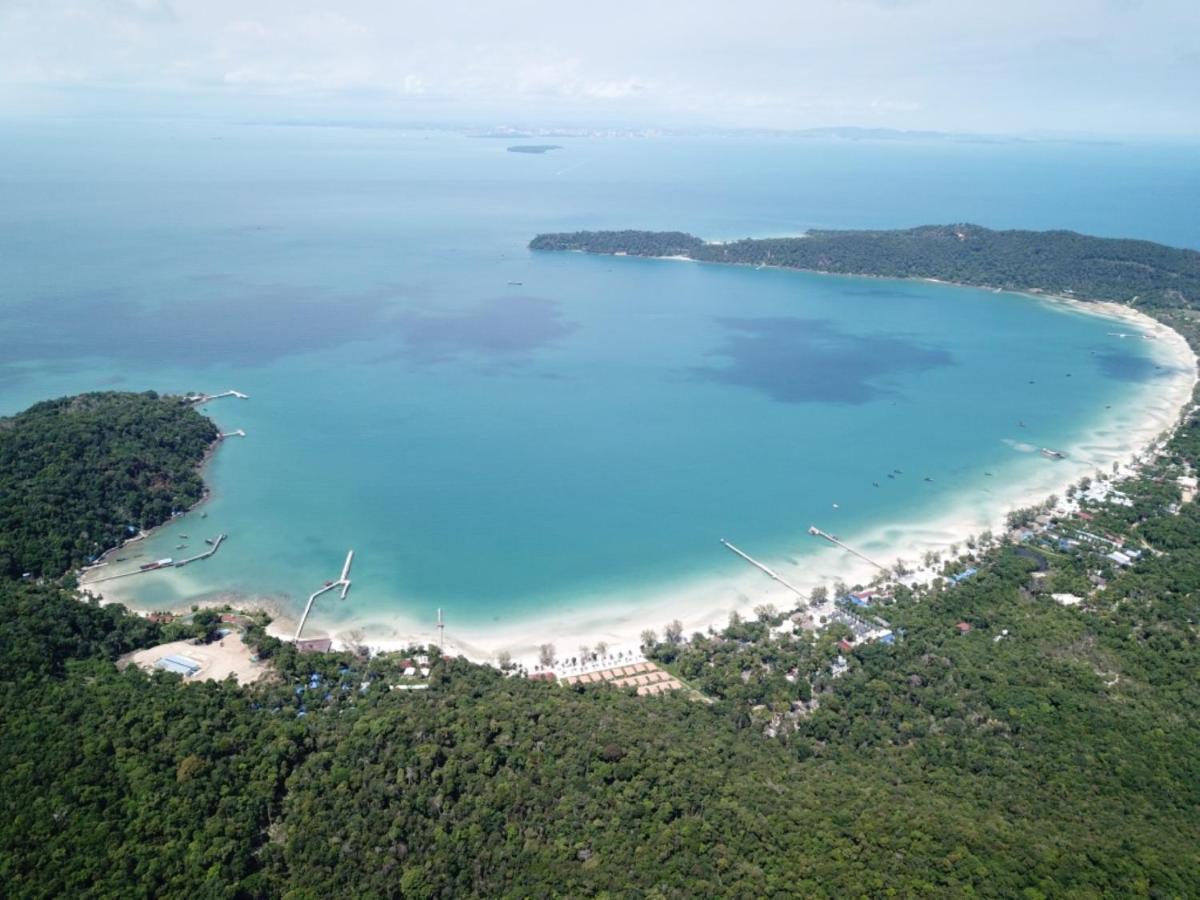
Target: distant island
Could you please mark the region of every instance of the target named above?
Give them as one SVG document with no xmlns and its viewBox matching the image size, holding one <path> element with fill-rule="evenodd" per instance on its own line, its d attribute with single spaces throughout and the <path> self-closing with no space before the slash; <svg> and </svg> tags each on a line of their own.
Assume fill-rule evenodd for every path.
<svg viewBox="0 0 1200 900">
<path fill-rule="evenodd" d="M 515 145 L 507 147 L 507 151 L 512 153 L 543 154 L 555 150 L 563 149 L 561 145 L 547 144 L 529 144 L 525 145 Z"/>
<path fill-rule="evenodd" d="M 837 274 L 942 280 L 966 285 L 1136 304 L 1140 307 L 1180 307 L 1200 305 L 1200 252 L 1139 240 L 1101 238 L 1063 231 L 992 230 L 970 223 L 891 230 L 813 230 L 800 237 L 746 239 L 723 243 L 705 241 L 688 233 L 629 230 L 539 234 L 529 243 L 530 249 L 651 257 L 682 257 L 698 261 L 787 268 Z"/>
</svg>

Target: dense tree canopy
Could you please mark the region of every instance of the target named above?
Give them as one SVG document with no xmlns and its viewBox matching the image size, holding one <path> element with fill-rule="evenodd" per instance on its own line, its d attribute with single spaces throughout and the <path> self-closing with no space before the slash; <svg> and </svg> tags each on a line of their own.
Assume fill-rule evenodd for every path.
<svg viewBox="0 0 1200 900">
<path fill-rule="evenodd" d="M 197 468 L 218 433 L 210 421 L 177 399 L 145 394 L 107 392 L 88 394 L 40 403 L 11 418 L 0 419 L 0 575 L 59 575 L 112 547 L 135 531 L 161 524 L 175 511 L 198 502 L 204 487 Z"/>
<path fill-rule="evenodd" d="M 613 231 L 540 234 L 529 244 L 533 250 L 577 250 L 595 253 L 652 256 L 685 255 L 701 261 L 782 267 L 843 274 L 928 278 L 1003 289 L 1077 295 L 1090 300 L 1137 301 L 1146 306 L 1176 306 L 1200 303 L 1200 252 L 1136 240 L 1099 238 L 1066 231 L 996 231 L 968 223 L 897 230 L 816 230 L 795 238 L 748 239 L 724 243 L 707 243 L 681 232 Z"/>
</svg>

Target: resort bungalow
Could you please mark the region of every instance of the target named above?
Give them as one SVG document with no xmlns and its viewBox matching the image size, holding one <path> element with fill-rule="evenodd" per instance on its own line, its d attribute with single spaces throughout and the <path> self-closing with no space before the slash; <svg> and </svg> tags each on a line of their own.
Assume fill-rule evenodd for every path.
<svg viewBox="0 0 1200 900">
<path fill-rule="evenodd" d="M 960 621 L 955 627 L 961 634 L 966 634 L 972 630 L 971 624 L 964 621 Z"/>
</svg>

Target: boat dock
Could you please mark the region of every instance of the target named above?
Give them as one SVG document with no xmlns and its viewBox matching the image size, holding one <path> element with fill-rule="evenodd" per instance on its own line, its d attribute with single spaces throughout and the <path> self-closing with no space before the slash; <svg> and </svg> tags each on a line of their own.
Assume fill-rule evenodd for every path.
<svg viewBox="0 0 1200 900">
<path fill-rule="evenodd" d="M 146 568 L 140 568 L 130 571 L 91 580 L 83 583 L 81 587 L 85 589 L 90 585 L 122 578 L 159 571 L 165 569 L 183 567 L 193 562 L 208 558 L 214 555 L 223 541 L 227 538 L 227 534 L 220 534 L 214 541 L 211 547 L 205 552 L 182 560 L 166 562 L 158 565 L 150 565 Z"/>
<path fill-rule="evenodd" d="M 238 429 L 234 431 L 219 434 L 219 438 L 223 440 L 230 437 L 246 437 L 246 432 L 242 429 Z"/>
<path fill-rule="evenodd" d="M 330 582 L 309 596 L 307 603 L 296 630 L 294 640 L 299 642 L 302 631 L 316 599 L 323 594 L 340 587 L 341 589 L 340 599 L 344 600 L 351 585 L 349 575 L 354 555 L 353 548 L 348 553 L 342 570 L 338 580 Z"/>
<path fill-rule="evenodd" d="M 891 571 L 887 567 L 873 560 L 843 543 L 835 537 L 813 526 L 808 529 L 809 534 L 824 539 L 868 563 L 885 572 Z"/>
<path fill-rule="evenodd" d="M 172 567 L 182 567 L 193 562 L 210 557 L 216 553 L 219 547 L 228 535 L 220 534 L 215 540 L 210 548 L 205 552 L 191 557 L 174 562 Z"/>
<path fill-rule="evenodd" d="M 186 395 L 185 401 L 197 405 L 226 397 L 235 397 L 241 399 L 249 399 L 248 395 L 235 390 L 228 390 L 223 392 L 214 394 Z"/>
<path fill-rule="evenodd" d="M 790 590 L 802 599 L 807 599 L 807 595 L 766 565 L 750 556 L 722 537 L 719 542 L 730 550 L 763 572 L 768 576 Z"/>
</svg>

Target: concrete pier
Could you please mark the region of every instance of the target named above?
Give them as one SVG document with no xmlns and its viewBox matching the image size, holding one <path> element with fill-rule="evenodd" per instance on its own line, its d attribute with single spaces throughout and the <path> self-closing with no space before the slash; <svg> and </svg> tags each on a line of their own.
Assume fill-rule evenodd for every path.
<svg viewBox="0 0 1200 900">
<path fill-rule="evenodd" d="M 249 399 L 248 395 L 235 390 L 228 390 L 220 393 L 212 394 L 189 395 L 185 397 L 186 401 L 193 404 L 200 404 L 227 397 L 235 397 L 241 399 Z"/>
<path fill-rule="evenodd" d="M 175 568 L 185 566 L 193 562 L 208 558 L 215 554 L 223 541 L 227 538 L 227 534 L 220 534 L 215 540 L 212 546 L 205 552 L 186 559 L 175 561 L 169 564 L 149 569 L 138 569 L 84 582 L 79 586 L 84 589 L 90 585 L 152 572 L 160 571 L 164 569 Z"/>
<path fill-rule="evenodd" d="M 220 534 L 215 540 L 212 546 L 205 552 L 186 559 L 180 560 L 174 563 L 172 567 L 181 567 L 193 562 L 210 557 L 216 553 L 220 545 L 226 538 L 227 534 Z"/>
<path fill-rule="evenodd" d="M 806 595 L 798 588 L 793 585 L 765 564 L 755 559 L 738 548 L 723 538 L 719 541 L 730 550 L 763 572 L 768 576 L 790 590 L 802 599 L 807 599 Z"/>
<path fill-rule="evenodd" d="M 808 530 L 809 534 L 824 539 L 846 551 L 872 565 L 884 572 L 890 572 L 889 568 L 873 560 L 843 543 L 832 535 L 826 533 L 814 526 L 810 526 Z"/>
<path fill-rule="evenodd" d="M 319 596 L 340 587 L 341 591 L 340 597 L 344 600 L 351 585 L 349 574 L 355 552 L 351 549 L 348 553 L 342 570 L 338 580 L 329 583 L 320 589 L 311 594 L 307 601 L 305 609 L 297 626 L 294 638 L 295 641 L 299 641 L 303 628 L 312 609 L 314 603 Z"/>
</svg>

